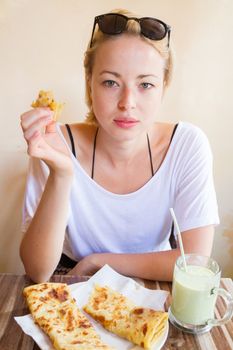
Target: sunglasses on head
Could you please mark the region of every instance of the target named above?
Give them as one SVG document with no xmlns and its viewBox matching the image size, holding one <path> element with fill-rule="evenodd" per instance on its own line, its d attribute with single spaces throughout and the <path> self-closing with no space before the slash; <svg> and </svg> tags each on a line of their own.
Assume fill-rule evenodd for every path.
<svg viewBox="0 0 233 350">
<path fill-rule="evenodd" d="M 168 46 L 169 48 L 170 35 L 171 27 L 160 20 L 150 17 L 137 18 L 133 17 L 128 17 L 124 15 L 115 13 L 110 13 L 101 15 L 95 17 L 92 33 L 90 44 L 90 47 L 92 47 L 93 40 L 96 24 L 98 24 L 99 28 L 103 34 L 113 35 L 120 34 L 125 31 L 128 20 L 133 20 L 138 22 L 140 26 L 141 30 L 141 34 L 148 38 L 152 40 L 158 41 L 164 39 L 168 34 Z"/>
</svg>

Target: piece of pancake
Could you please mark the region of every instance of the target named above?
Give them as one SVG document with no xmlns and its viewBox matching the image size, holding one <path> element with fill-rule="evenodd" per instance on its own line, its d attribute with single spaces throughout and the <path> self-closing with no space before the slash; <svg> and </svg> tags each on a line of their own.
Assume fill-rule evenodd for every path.
<svg viewBox="0 0 233 350">
<path fill-rule="evenodd" d="M 97 321 L 102 324 L 104 328 L 115 334 L 128 340 L 146 349 L 151 349 L 159 337 L 164 331 L 167 324 L 168 317 L 168 313 L 163 311 L 157 311 L 149 308 L 139 307 L 126 297 L 106 286 L 95 285 L 88 302 L 83 309 L 86 312 Z"/>
<path fill-rule="evenodd" d="M 54 111 L 53 117 L 54 121 L 56 121 L 62 110 L 65 104 L 56 102 L 53 95 L 53 92 L 51 91 L 40 90 L 37 99 L 30 105 L 34 108 L 39 108 L 37 107 L 43 108 L 47 107 Z"/>
<path fill-rule="evenodd" d="M 35 323 L 49 336 L 55 349 L 60 350 L 114 350 L 112 348 L 102 342 L 100 337 L 93 327 L 91 323 L 78 307 L 70 292 L 68 285 L 63 283 L 41 283 L 24 288 L 23 293 L 26 299 L 29 308 Z"/>
</svg>

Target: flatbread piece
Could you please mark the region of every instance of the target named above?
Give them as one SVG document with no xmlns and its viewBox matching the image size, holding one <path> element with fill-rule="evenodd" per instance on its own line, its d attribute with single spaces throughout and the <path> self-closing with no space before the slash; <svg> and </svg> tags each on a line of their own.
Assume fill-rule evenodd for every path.
<svg viewBox="0 0 233 350">
<path fill-rule="evenodd" d="M 151 349 L 158 338 L 164 332 L 168 318 L 168 312 L 156 311 L 152 309 L 137 306 L 130 300 L 128 298 L 106 286 L 95 285 L 88 302 L 83 309 L 91 316 L 108 330 L 146 349 Z"/>
<path fill-rule="evenodd" d="M 37 107 L 43 108 L 47 107 L 54 111 L 53 119 L 56 121 L 62 110 L 65 104 L 56 102 L 53 95 L 53 92 L 51 91 L 40 90 L 37 99 L 30 105 L 34 108 L 39 108 Z"/>
<path fill-rule="evenodd" d="M 23 293 L 26 299 L 29 308 L 35 323 L 49 336 L 55 349 L 60 350 L 114 350 L 102 342 L 100 337 L 96 332 L 91 323 L 78 307 L 70 292 L 68 285 L 64 283 L 41 283 L 24 288 Z"/>
</svg>

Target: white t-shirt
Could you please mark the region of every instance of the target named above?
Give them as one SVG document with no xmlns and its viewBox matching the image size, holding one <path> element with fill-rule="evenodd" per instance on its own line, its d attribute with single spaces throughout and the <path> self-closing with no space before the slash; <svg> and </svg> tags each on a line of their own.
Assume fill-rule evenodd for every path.
<svg viewBox="0 0 233 350">
<path fill-rule="evenodd" d="M 190 229 L 219 223 L 218 211 L 212 173 L 212 155 L 208 141 L 205 135 L 199 128 L 181 121 L 178 126 L 163 163 L 153 177 L 142 187 L 134 192 L 127 194 L 116 194 L 108 191 L 91 179 L 81 166 L 78 160 L 71 154 L 74 167 L 75 175 L 70 198 L 70 206 L 63 252 L 74 260 L 78 260 L 87 255 L 100 252 L 127 253 L 139 253 L 165 250 L 170 249 L 169 238 L 171 230 L 172 220 L 169 209 L 173 206 L 181 231 L 185 231 Z M 27 182 L 23 212 L 23 232 L 26 230 L 35 212 L 43 191 L 49 171 L 48 167 L 44 162 L 37 159 L 31 158 Z M 58 125 L 58 130 L 65 142 L 64 138 Z"/>
</svg>

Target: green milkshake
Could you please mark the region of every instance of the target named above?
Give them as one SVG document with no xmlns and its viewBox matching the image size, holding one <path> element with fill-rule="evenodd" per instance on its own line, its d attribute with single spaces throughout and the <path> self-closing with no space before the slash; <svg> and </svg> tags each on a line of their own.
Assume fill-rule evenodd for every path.
<svg viewBox="0 0 233 350">
<path fill-rule="evenodd" d="M 172 296 L 172 303 L 171 310 L 176 319 L 184 323 L 195 325 L 201 325 L 206 324 L 207 321 L 214 318 L 214 308 L 217 296 L 216 293 L 212 293 L 212 289 L 219 286 L 219 277 L 215 275 L 216 274 L 207 267 L 192 265 L 187 265 L 187 270 L 175 268 L 173 281 Z"/>
</svg>

